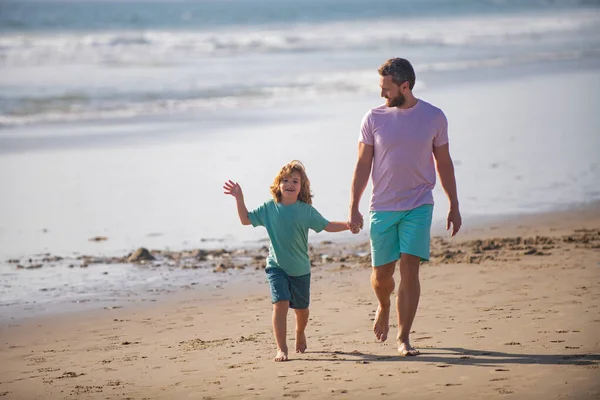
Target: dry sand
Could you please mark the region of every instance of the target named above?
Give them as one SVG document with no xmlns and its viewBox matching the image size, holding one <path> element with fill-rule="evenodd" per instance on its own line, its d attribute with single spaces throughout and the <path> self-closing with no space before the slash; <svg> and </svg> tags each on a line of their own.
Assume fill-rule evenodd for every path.
<svg viewBox="0 0 600 400">
<path fill-rule="evenodd" d="M 347 245 L 323 243 L 315 249 L 315 261 L 307 353 L 292 354 L 290 363 L 274 363 L 275 348 L 270 323 L 271 306 L 266 283 L 256 285 L 257 280 L 201 291 L 188 292 L 151 306 L 105 310 L 15 321 L 0 326 L 0 397 L 8 399 L 322 399 L 420 398 L 427 399 L 503 398 L 534 399 L 600 399 L 600 206 L 596 204 L 578 210 L 528 217 L 467 229 L 456 239 L 433 239 L 433 260 L 421 268 L 422 296 L 411 339 L 423 354 L 414 358 L 399 357 L 395 347 L 396 322 L 393 317 L 390 338 L 385 344 L 377 343 L 371 329 L 376 303 L 369 285 L 369 269 L 365 244 Z M 293 349 L 293 319 L 290 313 L 288 328 L 289 347 Z"/>
</svg>

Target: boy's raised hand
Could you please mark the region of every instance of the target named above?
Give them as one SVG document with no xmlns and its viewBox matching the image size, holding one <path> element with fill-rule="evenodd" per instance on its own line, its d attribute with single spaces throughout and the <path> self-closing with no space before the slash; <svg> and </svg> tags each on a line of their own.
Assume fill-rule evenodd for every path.
<svg viewBox="0 0 600 400">
<path fill-rule="evenodd" d="M 242 189 L 241 188 L 239 184 L 230 180 L 228 180 L 228 181 L 224 183 L 223 190 L 224 188 L 224 194 L 226 194 L 231 195 L 237 199 L 243 197 Z"/>
</svg>

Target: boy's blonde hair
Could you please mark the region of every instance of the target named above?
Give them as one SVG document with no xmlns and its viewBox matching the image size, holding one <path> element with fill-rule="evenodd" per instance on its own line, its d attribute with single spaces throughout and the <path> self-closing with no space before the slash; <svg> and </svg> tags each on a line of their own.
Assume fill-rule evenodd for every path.
<svg viewBox="0 0 600 400">
<path fill-rule="evenodd" d="M 289 177 L 294 172 L 298 172 L 301 177 L 301 185 L 300 192 L 298 196 L 298 200 L 312 205 L 312 194 L 310 190 L 310 182 L 306 174 L 304 165 L 299 160 L 293 160 L 282 167 L 270 187 L 270 191 L 275 201 L 280 203 L 281 197 L 280 184 L 285 177 Z"/>
</svg>

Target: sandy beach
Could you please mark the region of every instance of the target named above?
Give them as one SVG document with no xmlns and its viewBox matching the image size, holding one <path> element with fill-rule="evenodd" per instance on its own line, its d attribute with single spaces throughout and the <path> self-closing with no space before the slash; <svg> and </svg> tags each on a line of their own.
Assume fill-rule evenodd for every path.
<svg viewBox="0 0 600 400">
<path fill-rule="evenodd" d="M 277 0 L 127 1 L 7 1 L 2 3 L 0 15 L 0 253 L 0 399 L 330 399 L 412 398 L 429 399 L 600 399 L 600 134 L 600 6 L 590 1 L 334 0 L 281 1 Z M 405 359 L 397 353 L 395 314 L 387 343 L 377 343 L 371 328 L 377 304 L 369 283 L 371 270 L 368 233 L 311 233 L 312 299 L 306 354 L 291 353 L 291 362 L 275 363 L 269 290 L 263 271 L 268 242 L 267 231 L 240 225 L 233 200 L 223 194 L 222 183 L 230 178 L 242 185 L 249 210 L 271 198 L 268 189 L 280 167 L 295 158 L 305 163 L 317 210 L 330 221 L 346 219 L 360 123 L 367 110 L 382 104 L 377 66 L 396 55 L 411 60 L 417 73 L 416 96 L 442 109 L 447 116 L 464 228 L 453 240 L 443 231 L 447 200 L 439 182 L 434 191 L 432 259 L 421 267 L 422 295 L 411 339 L 422 355 Z M 288 348 L 295 349 L 293 318 L 289 315 Z M 359 206 L 368 215 L 370 184 Z"/>
<path fill-rule="evenodd" d="M 376 342 L 370 328 L 377 304 L 368 283 L 370 271 L 366 243 L 340 244 L 325 242 L 313 247 L 313 288 L 307 353 L 293 354 L 289 363 L 275 363 L 270 319 L 271 309 L 263 271 L 257 270 L 245 280 L 178 294 L 153 304 L 4 322 L 0 329 L 0 396 L 9 399 L 237 399 L 319 398 L 361 399 L 410 397 L 427 399 L 500 398 L 531 399 L 597 399 L 600 395 L 600 344 L 597 333 L 600 327 L 600 204 L 596 203 L 570 211 L 526 217 L 468 228 L 455 240 L 440 236 L 433 239 L 431 262 L 421 266 L 422 296 L 411 339 L 423 354 L 412 359 L 398 356 L 393 338 L 397 327 L 392 319 L 391 338 L 384 344 Z M 293 338 L 292 315 L 288 319 L 288 338 Z"/>
</svg>

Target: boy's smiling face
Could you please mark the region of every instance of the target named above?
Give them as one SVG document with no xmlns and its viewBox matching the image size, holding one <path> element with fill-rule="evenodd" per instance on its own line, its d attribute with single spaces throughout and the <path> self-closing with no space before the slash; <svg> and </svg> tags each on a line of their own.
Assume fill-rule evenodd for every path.
<svg viewBox="0 0 600 400">
<path fill-rule="evenodd" d="M 297 171 L 293 171 L 289 176 L 283 177 L 280 183 L 279 188 L 281 195 L 281 199 L 282 203 L 286 204 L 290 204 L 296 202 L 298 198 L 300 192 L 301 186 L 301 175 Z"/>
</svg>

